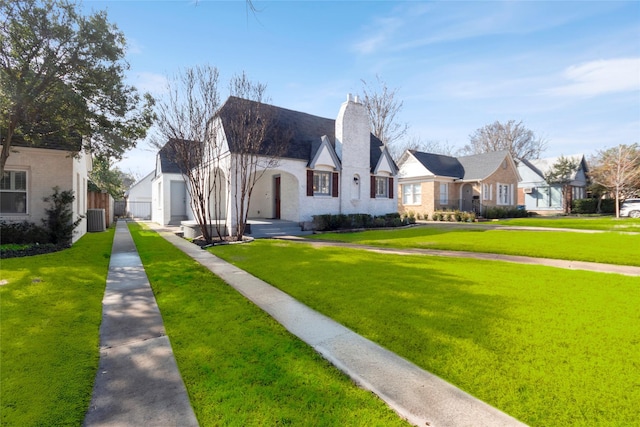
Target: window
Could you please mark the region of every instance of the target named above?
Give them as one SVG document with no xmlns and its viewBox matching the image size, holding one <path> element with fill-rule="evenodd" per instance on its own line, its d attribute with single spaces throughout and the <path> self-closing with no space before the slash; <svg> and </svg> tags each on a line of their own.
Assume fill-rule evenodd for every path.
<svg viewBox="0 0 640 427">
<path fill-rule="evenodd" d="M 331 172 L 327 172 L 313 171 L 313 191 L 314 195 L 322 195 L 331 196 Z"/>
<path fill-rule="evenodd" d="M 26 184 L 27 175 L 26 171 L 5 171 L 0 182 L 0 212 L 3 214 L 26 214 L 27 210 L 27 182 Z"/>
<path fill-rule="evenodd" d="M 497 204 L 500 205 L 512 205 L 512 196 L 511 185 L 498 183 L 497 186 L 498 197 Z"/>
<path fill-rule="evenodd" d="M 408 205 L 421 205 L 421 184 L 405 184 L 402 186 L 403 190 L 403 204 Z"/>
<path fill-rule="evenodd" d="M 439 201 L 440 205 L 444 205 L 448 204 L 448 183 L 441 183 L 440 186 L 440 190 Z"/>
<path fill-rule="evenodd" d="M 492 185 L 490 184 L 483 184 L 483 200 L 492 200 Z"/>
<path fill-rule="evenodd" d="M 388 197 L 388 178 L 386 177 L 375 177 L 375 190 L 376 188 L 375 196 L 378 197 L 384 197 L 384 198 Z"/>
</svg>

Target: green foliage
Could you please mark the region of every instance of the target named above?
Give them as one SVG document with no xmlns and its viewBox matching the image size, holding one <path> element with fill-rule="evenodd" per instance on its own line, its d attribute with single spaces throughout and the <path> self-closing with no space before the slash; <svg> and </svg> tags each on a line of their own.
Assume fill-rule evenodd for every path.
<svg viewBox="0 0 640 427">
<path fill-rule="evenodd" d="M 476 214 L 473 212 L 465 212 L 457 210 L 453 211 L 437 211 L 433 213 L 432 217 L 433 221 L 438 221 L 461 222 L 474 222 L 476 218 Z"/>
<path fill-rule="evenodd" d="M 48 231 L 46 228 L 38 226 L 37 224 L 26 221 L 14 223 L 10 222 L 0 221 L 0 237 L 2 245 L 9 244 L 30 244 L 41 243 L 39 244 L 49 243 L 50 236 Z"/>
<path fill-rule="evenodd" d="M 268 315 L 252 304 L 224 282 L 155 233 L 144 229 L 139 224 L 130 224 L 130 229 L 160 308 L 178 365 L 199 423 L 203 426 L 274 426 L 279 425 L 312 426 L 402 426 L 407 424 L 372 394 L 355 386 L 350 380 L 318 355 L 314 350 L 292 335 Z"/>
<path fill-rule="evenodd" d="M 73 220 L 72 204 L 75 199 L 73 191 L 69 190 L 60 192 L 58 187 L 53 187 L 54 193 L 50 196 L 44 198 L 44 202 L 50 202 L 51 206 L 45 210 L 48 217 L 42 221 L 48 227 L 50 238 L 50 242 L 54 244 L 65 245 L 70 245 L 72 241 L 74 229 L 78 226 L 84 216 L 80 216 L 77 220 Z"/>
<path fill-rule="evenodd" d="M 509 208 L 497 207 L 487 207 L 484 211 L 482 216 L 487 219 L 519 218 L 528 217 L 528 212 L 524 209 L 515 208 L 511 207 Z"/>
<path fill-rule="evenodd" d="M 93 161 L 92 170 L 89 175 L 90 179 L 90 189 L 93 191 L 105 191 L 111 195 L 114 199 L 118 199 L 122 198 L 124 193 L 130 186 L 136 182 L 136 179 L 130 174 L 122 172 L 118 167 L 111 169 L 111 163 L 109 159 L 104 157 L 96 157 Z"/>
<path fill-rule="evenodd" d="M 0 164 L 2 170 L 15 136 L 24 143 L 36 146 L 55 140 L 56 144 L 68 147 L 69 151 L 78 151 L 80 136 L 84 146 L 94 153 L 118 159 L 143 136 L 153 120 L 153 99 L 147 93 L 142 99 L 134 88 L 125 84 L 125 71 L 129 68 L 125 58 L 125 38 L 115 25 L 108 22 L 106 12 L 100 11 L 87 16 L 79 12 L 80 5 L 71 0 L 19 0 L 0 2 L 0 15 L 4 19 L 0 30 L 0 65 L 2 69 L 0 81 L 0 103 L 3 113 L 0 119 L 4 148 Z"/>
<path fill-rule="evenodd" d="M 640 278 L 480 260 L 371 253 L 367 251 L 262 240 L 249 244 L 213 248 L 212 252 L 272 284 L 302 302 L 492 405 L 532 426 L 552 426 L 635 425 L 638 419 L 638 409 L 628 402 L 640 401 L 640 389 L 632 369 L 640 364 L 638 348 L 637 308 L 640 304 Z M 397 235 L 400 230 L 364 232 Z M 502 231 L 502 240 L 510 240 L 512 232 Z M 579 249 L 572 243 L 564 242 L 573 249 Z M 621 240 L 618 247 L 628 247 Z"/>
<path fill-rule="evenodd" d="M 111 248 L 114 232 L 110 230 L 104 233 L 94 233 L 83 236 L 73 247 L 52 254 L 2 260 L 2 279 L 7 282 L 0 287 L 0 310 L 2 317 L 0 324 L 0 356 L 2 363 L 0 374 L 0 426 L 80 426 L 88 409 L 99 359 L 99 332 L 104 292 Z"/>
<path fill-rule="evenodd" d="M 399 213 L 391 213 L 379 216 L 372 216 L 368 214 L 330 214 L 314 215 L 313 218 L 314 229 L 317 231 L 324 231 L 343 230 L 367 228 L 394 227 L 398 227 L 412 223 L 415 223 L 415 216 L 412 220 L 408 215 L 403 219 Z"/>
</svg>

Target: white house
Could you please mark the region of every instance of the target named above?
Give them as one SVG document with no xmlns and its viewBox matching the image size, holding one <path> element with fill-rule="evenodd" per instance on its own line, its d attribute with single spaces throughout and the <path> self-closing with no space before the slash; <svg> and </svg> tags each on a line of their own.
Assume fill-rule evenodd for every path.
<svg viewBox="0 0 640 427">
<path fill-rule="evenodd" d="M 132 185 L 125 193 L 127 216 L 144 219 L 151 219 L 152 208 L 152 182 L 155 176 L 155 171 L 153 171 L 146 176 Z"/>
<path fill-rule="evenodd" d="M 521 160 L 518 166 L 518 171 L 521 177 L 518 187 L 518 203 L 525 206 L 527 211 L 543 214 L 555 214 L 563 212 L 562 195 L 562 185 L 547 183 L 544 177 L 558 160 L 558 157 L 533 160 Z M 571 191 L 568 195 L 568 202 L 586 197 L 586 188 L 588 184 L 587 174 L 588 170 L 584 155 L 577 154 L 564 157 L 573 161 L 579 165 L 570 183 Z"/>
<path fill-rule="evenodd" d="M 303 224 L 311 222 L 314 215 L 325 214 L 349 214 L 362 213 L 376 215 L 397 212 L 397 198 L 394 190 L 397 168 L 384 144 L 371 133 L 367 109 L 356 99 L 350 95 L 341 106 L 336 120 L 329 119 L 269 105 L 267 107 L 274 122 L 273 129 L 285 129 L 286 132 L 266 136 L 266 139 L 288 138 L 285 153 L 278 157 L 277 165 L 267 168 L 256 184 L 250 201 L 249 218 L 254 219 L 264 218 L 288 220 Z M 175 218 L 174 204 L 187 199 L 179 190 L 166 190 L 166 182 L 171 180 L 174 164 L 156 174 L 154 184 L 154 220 L 165 225 L 168 219 Z M 228 155 L 220 163 L 212 166 L 235 173 L 229 166 L 230 156 L 236 156 L 238 151 L 237 142 L 233 141 L 228 130 L 237 118 L 232 111 L 238 111 L 238 104 L 251 102 L 230 96 L 214 118 L 217 124 L 214 128 L 220 129 L 219 139 Z M 226 188 L 225 205 L 220 219 L 226 219 L 232 233 L 238 221 L 232 198 L 237 194 L 236 188 Z M 184 210 L 191 221 L 195 217 L 188 207 Z M 158 157 L 158 164 L 162 164 L 162 149 Z M 220 182 L 227 182 L 224 176 Z"/>
<path fill-rule="evenodd" d="M 188 220 L 187 211 L 191 212 L 188 205 L 186 186 L 184 179 L 179 167 L 172 159 L 174 155 L 171 144 L 166 144 L 158 153 L 156 157 L 156 166 L 151 183 L 152 213 L 151 217 L 152 221 L 162 225 L 178 225 L 184 220 Z"/>
<path fill-rule="evenodd" d="M 76 241 L 86 233 L 87 229 L 86 219 L 88 174 L 92 165 L 91 156 L 83 151 L 68 151 L 68 144 L 61 144 L 55 141 L 46 141 L 38 148 L 15 143 L 7 160 L 0 187 L 0 221 L 11 222 L 21 222 L 26 221 L 41 225 L 43 219 L 47 216 L 45 210 L 50 207 L 50 203 L 44 202 L 43 198 L 51 196 L 56 186 L 62 191 L 73 191 L 75 198 L 72 208 L 74 220 L 84 216 L 80 223 L 75 230 L 72 241 Z"/>
</svg>

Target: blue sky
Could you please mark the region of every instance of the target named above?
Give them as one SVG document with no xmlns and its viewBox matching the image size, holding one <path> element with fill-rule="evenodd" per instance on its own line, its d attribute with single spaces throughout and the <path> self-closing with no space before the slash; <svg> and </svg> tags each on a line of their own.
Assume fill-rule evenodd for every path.
<svg viewBox="0 0 640 427">
<path fill-rule="evenodd" d="M 266 83 L 271 101 L 275 105 L 334 119 L 347 94 L 361 92 L 361 79 L 374 82 L 377 74 L 392 88 L 398 88 L 398 96 L 405 104 L 398 120 L 409 124 L 409 136 L 462 148 L 476 129 L 495 121 L 522 120 L 526 126 L 548 141 L 545 157 L 583 153 L 587 155 L 618 144 L 640 142 L 640 1 L 447 1 L 430 2 L 424 1 L 256 1 L 257 13 L 248 12 L 244 1 L 84 1 L 85 10 L 107 10 L 109 19 L 124 32 L 128 40 L 129 82 L 161 98 L 165 79 L 185 67 L 203 64 L 218 66 L 224 83 L 233 74 L 245 71 L 252 80 Z M 118 166 L 141 177 L 153 170 L 155 153 L 144 140 Z"/>
</svg>

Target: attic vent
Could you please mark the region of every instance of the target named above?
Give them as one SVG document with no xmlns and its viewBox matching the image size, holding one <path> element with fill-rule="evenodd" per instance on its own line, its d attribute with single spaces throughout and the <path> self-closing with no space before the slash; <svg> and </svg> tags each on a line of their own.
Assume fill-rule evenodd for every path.
<svg viewBox="0 0 640 427">
<path fill-rule="evenodd" d="M 98 232 L 105 231 L 105 209 L 87 209 L 87 232 Z"/>
<path fill-rule="evenodd" d="M 523 193 L 528 194 L 532 194 L 534 189 L 535 188 L 529 187 L 523 189 Z"/>
</svg>

